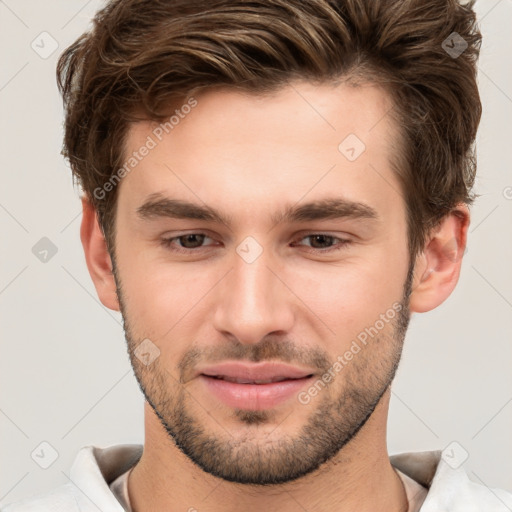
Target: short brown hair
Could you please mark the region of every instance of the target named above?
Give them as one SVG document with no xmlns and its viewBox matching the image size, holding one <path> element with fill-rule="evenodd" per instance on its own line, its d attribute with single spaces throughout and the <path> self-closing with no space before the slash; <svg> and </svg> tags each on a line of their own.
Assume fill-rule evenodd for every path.
<svg viewBox="0 0 512 512">
<path fill-rule="evenodd" d="M 169 116 L 169 106 L 202 90 L 220 86 L 260 94 L 274 91 L 296 79 L 325 83 L 343 80 L 353 83 L 378 83 L 390 93 L 394 107 L 391 113 L 401 133 L 400 149 L 392 164 L 401 182 L 408 214 L 408 240 L 411 259 L 422 249 L 429 231 L 459 203 L 471 204 L 475 196 L 471 194 L 476 168 L 474 142 L 481 115 L 481 106 L 476 79 L 476 68 L 481 42 L 472 0 L 463 5 L 455 0 L 112 0 L 96 14 L 91 31 L 83 35 L 62 54 L 58 62 L 57 77 L 65 108 L 64 154 L 69 160 L 75 178 L 95 208 L 111 253 L 114 249 L 117 187 L 98 198 L 94 191 L 102 188 L 123 164 L 123 145 L 130 123 L 140 118 L 159 121 Z"/>
</svg>

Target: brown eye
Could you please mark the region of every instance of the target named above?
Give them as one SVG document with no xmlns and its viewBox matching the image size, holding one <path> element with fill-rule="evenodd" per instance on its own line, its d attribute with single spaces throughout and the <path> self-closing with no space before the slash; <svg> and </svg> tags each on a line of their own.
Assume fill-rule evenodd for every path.
<svg viewBox="0 0 512 512">
<path fill-rule="evenodd" d="M 335 238 L 331 236 L 327 235 L 319 234 L 317 235 L 311 235 L 306 238 L 311 238 L 311 247 L 315 248 L 316 249 L 324 249 L 329 247 L 325 247 L 325 243 L 329 246 L 334 242 Z"/>
<path fill-rule="evenodd" d="M 183 235 L 161 239 L 161 243 L 165 248 L 178 253 L 186 253 L 190 254 L 194 252 L 198 252 L 199 249 L 208 248 L 210 245 L 203 245 L 205 239 L 209 239 L 211 238 L 202 233 L 189 233 Z"/>
<path fill-rule="evenodd" d="M 319 253 L 326 253 L 341 250 L 347 246 L 351 243 L 351 241 L 330 235 L 321 233 L 315 233 L 302 237 L 299 241 L 303 240 L 310 239 L 310 245 L 306 244 L 306 248 L 311 251 Z M 303 243 L 298 245 L 304 245 Z"/>
<path fill-rule="evenodd" d="M 195 234 L 188 234 L 176 238 L 178 239 L 181 245 L 181 247 L 189 249 L 193 249 L 201 246 L 206 236 L 207 235 Z"/>
</svg>

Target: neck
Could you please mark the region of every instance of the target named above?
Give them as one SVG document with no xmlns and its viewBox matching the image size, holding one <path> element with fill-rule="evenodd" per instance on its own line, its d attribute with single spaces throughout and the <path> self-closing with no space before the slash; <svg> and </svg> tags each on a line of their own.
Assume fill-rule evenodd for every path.
<svg viewBox="0 0 512 512">
<path fill-rule="evenodd" d="M 390 463 L 386 447 L 386 428 L 389 394 L 388 390 L 371 416 L 355 437 L 333 458 L 312 473 L 289 483 L 269 486 L 244 485 L 223 480 L 205 472 L 186 457 L 172 442 L 149 406 L 145 403 L 146 435 L 143 455 L 129 475 L 129 493 L 133 511 L 140 512 L 150 510 L 155 512 L 181 510 L 217 512 L 238 512 L 241 508 L 248 512 L 278 509 L 282 512 L 294 512 L 298 509 L 327 512 L 346 512 L 356 510 L 363 512 L 378 510 L 385 512 L 407 512 L 408 506 L 406 495 L 400 478 Z"/>
</svg>

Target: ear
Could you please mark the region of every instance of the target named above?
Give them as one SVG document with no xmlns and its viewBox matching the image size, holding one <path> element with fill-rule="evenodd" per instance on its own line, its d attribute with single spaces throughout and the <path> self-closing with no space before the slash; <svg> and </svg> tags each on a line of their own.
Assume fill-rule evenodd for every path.
<svg viewBox="0 0 512 512">
<path fill-rule="evenodd" d="M 99 224 L 96 211 L 89 200 L 85 196 L 82 200 L 83 213 L 80 234 L 88 269 L 96 289 L 99 298 L 102 304 L 111 310 L 120 311 L 115 280 L 112 271 L 112 264 L 110 256 L 107 249 L 105 238 Z"/>
<path fill-rule="evenodd" d="M 467 232 L 470 221 L 469 208 L 464 204 L 459 204 L 452 212 L 442 219 L 440 223 L 429 236 L 422 253 L 416 258 L 415 269 L 409 308 L 411 312 L 427 312 L 437 307 L 447 299 L 454 289 L 458 281 L 463 257 L 467 240 Z"/>
</svg>

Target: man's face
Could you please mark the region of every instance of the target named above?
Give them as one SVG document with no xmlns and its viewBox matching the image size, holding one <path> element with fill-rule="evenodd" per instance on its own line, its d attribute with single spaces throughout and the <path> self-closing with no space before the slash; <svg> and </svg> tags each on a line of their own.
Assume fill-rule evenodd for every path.
<svg viewBox="0 0 512 512">
<path fill-rule="evenodd" d="M 409 318 L 407 277 L 409 268 L 405 205 L 397 178 L 389 165 L 397 133 L 386 115 L 392 104 L 383 91 L 374 87 L 334 87 L 297 83 L 271 96 L 259 97 L 228 91 L 210 91 L 196 97 L 197 103 L 167 134 L 155 124 L 141 122 L 131 128 L 126 143 L 126 159 L 136 152 L 140 161 L 120 184 L 116 221 L 115 274 L 131 360 L 139 383 L 156 417 L 179 448 L 205 471 L 233 482 L 262 484 L 287 482 L 309 473 L 334 456 L 360 430 L 391 383 L 398 363 Z M 231 396 L 229 401 L 212 391 L 212 377 L 198 375 L 204 367 L 230 361 L 286 363 L 314 375 L 295 383 L 294 391 L 278 402 L 263 398 L 257 390 L 250 401 Z M 169 199 L 214 209 L 224 217 L 223 221 L 172 217 Z M 288 210 L 327 200 L 347 201 L 346 207 L 327 217 L 321 208 L 309 207 L 290 217 L 281 217 Z M 152 362 L 146 365 L 140 353 L 145 351 Z M 266 384 L 235 384 L 239 386 L 270 386 Z"/>
</svg>

